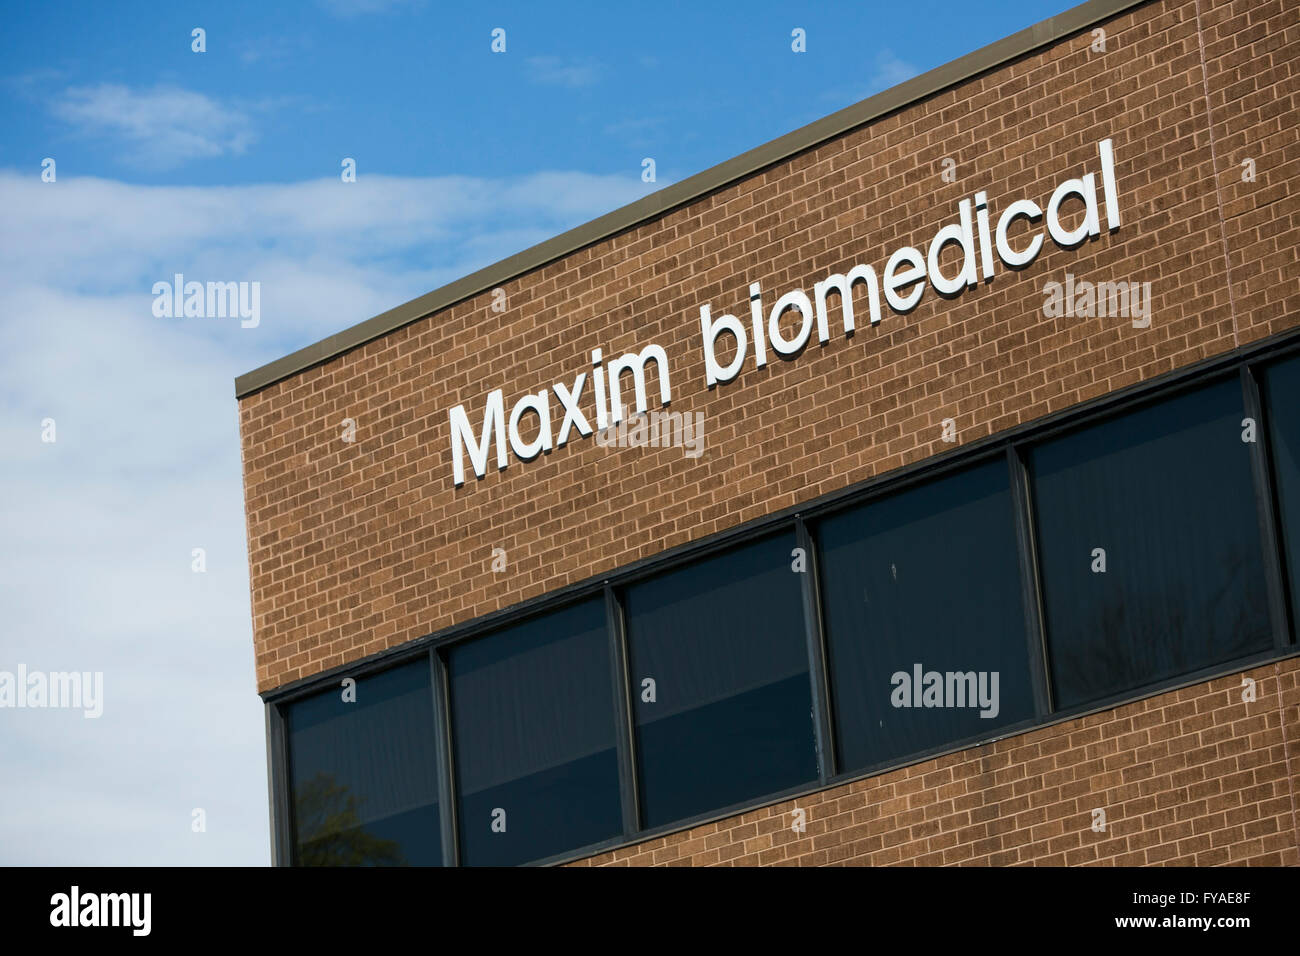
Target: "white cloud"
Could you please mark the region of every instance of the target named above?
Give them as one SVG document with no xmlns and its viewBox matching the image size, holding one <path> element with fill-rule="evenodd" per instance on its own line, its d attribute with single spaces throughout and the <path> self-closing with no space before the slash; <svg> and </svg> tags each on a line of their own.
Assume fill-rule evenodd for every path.
<svg viewBox="0 0 1300 956">
<path fill-rule="evenodd" d="M 0 638 L 0 669 L 103 671 L 104 715 L 95 721 L 69 711 L 0 711 L 0 864 L 258 864 L 269 860 L 263 716 L 255 691 L 234 376 L 645 194 L 639 177 L 553 172 L 507 180 L 362 176 L 355 185 L 331 181 L 215 188 L 138 186 L 102 179 L 62 178 L 49 185 L 29 175 L 0 171 L 0 424 L 5 495 L 0 500 L 0 581 L 4 582 L 5 629 Z M 201 280 L 262 282 L 262 325 L 242 330 L 236 320 L 161 320 L 152 316 L 150 284 L 177 272 Z M 189 815 L 196 806 L 207 810 L 208 833 L 192 834 Z M 189 566 L 192 547 L 206 548 L 208 571 L 195 575 Z M 57 442 L 40 442 L 43 418 L 56 421 Z"/>
<path fill-rule="evenodd" d="M 605 125 L 603 131 L 606 136 L 619 139 L 634 147 L 647 147 L 663 141 L 662 130 L 666 121 L 661 117 L 644 117 L 617 121 Z"/>
<path fill-rule="evenodd" d="M 310 36 L 298 33 L 291 34 L 250 36 L 236 42 L 234 47 L 238 54 L 240 61 L 246 65 L 261 64 L 283 65 L 294 56 L 308 51 L 312 45 Z"/>
<path fill-rule="evenodd" d="M 193 160 L 241 154 L 257 139 L 251 119 L 244 110 L 223 104 L 203 94 L 171 86 L 157 86 L 150 89 L 135 89 L 119 84 L 103 83 L 95 86 L 69 87 L 50 104 L 55 115 L 71 125 L 83 136 L 108 138 L 121 144 L 124 160 L 152 169 L 168 169 Z"/>
<path fill-rule="evenodd" d="M 822 100 L 839 104 L 852 104 L 863 100 L 912 78 L 919 73 L 914 65 L 899 58 L 890 50 L 886 49 L 877 52 L 872 60 L 873 66 L 864 85 L 842 86 L 824 91 L 821 95 Z"/>
<path fill-rule="evenodd" d="M 868 85 L 872 92 L 879 92 L 899 84 L 917 75 L 917 69 L 911 64 L 899 59 L 891 50 L 884 50 L 877 53 L 875 59 L 875 70 L 870 79 Z"/>
<path fill-rule="evenodd" d="M 9 276 L 11 297 L 34 283 L 45 289 L 136 297 L 136 307 L 148 321 L 151 284 L 179 272 L 199 281 L 261 281 L 263 322 L 254 339 L 237 338 L 239 348 L 251 356 L 263 337 L 301 345 L 375 314 L 521 249 L 519 229 L 542 239 L 645 195 L 637 172 L 619 175 L 549 172 L 502 180 L 458 176 L 411 178 L 362 173 L 355 184 L 323 179 L 290 184 L 225 187 L 144 187 L 94 178 L 64 179 L 49 185 L 29 176 L 0 174 L 6 221 L 0 237 L 0 279 Z"/>
<path fill-rule="evenodd" d="M 526 62 L 530 78 L 533 82 L 545 85 L 562 86 L 573 88 L 588 86 L 595 84 L 601 73 L 601 66 L 591 59 L 564 59 L 553 56 L 537 56 L 528 58 Z"/>
</svg>

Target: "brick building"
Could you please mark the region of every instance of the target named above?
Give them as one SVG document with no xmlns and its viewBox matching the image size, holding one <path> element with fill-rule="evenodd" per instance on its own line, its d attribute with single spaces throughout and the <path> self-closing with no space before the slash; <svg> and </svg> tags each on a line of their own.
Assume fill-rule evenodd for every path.
<svg viewBox="0 0 1300 956">
<path fill-rule="evenodd" d="M 274 857 L 278 863 L 879 864 L 1299 864 L 1300 681 L 1300 17 L 1281 0 L 1093 0 L 237 379 L 258 682 L 267 713 Z"/>
</svg>

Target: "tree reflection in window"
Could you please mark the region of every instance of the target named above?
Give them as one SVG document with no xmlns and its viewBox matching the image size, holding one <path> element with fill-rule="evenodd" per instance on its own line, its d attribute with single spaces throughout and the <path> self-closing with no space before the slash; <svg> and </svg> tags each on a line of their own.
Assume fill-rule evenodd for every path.
<svg viewBox="0 0 1300 956">
<path fill-rule="evenodd" d="M 397 841 L 380 838 L 361 827 L 360 806 L 362 800 L 334 781 L 330 775 L 319 773 L 298 789 L 294 809 L 301 840 L 298 863 L 302 866 L 358 866 L 407 865 Z"/>
<path fill-rule="evenodd" d="M 1232 377 L 1051 439 L 1029 450 L 1052 682 L 1058 709 L 1079 706 L 1266 649 L 1271 642 L 1257 512 L 1250 466 L 1251 446 L 1241 440 L 1243 403 L 1240 383 Z"/>
<path fill-rule="evenodd" d="M 353 689 L 333 688 L 293 702 L 287 707 L 290 783 L 295 819 L 295 862 L 301 865 L 442 865 L 442 855 L 436 743 L 438 736 L 432 702 L 431 674 L 427 658 L 357 678 Z"/>
</svg>

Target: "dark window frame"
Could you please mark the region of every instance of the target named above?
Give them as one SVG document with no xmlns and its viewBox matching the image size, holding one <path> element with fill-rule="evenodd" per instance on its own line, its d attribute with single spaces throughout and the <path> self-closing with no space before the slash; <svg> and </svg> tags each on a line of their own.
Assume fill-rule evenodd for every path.
<svg viewBox="0 0 1300 956">
<path fill-rule="evenodd" d="M 1033 524 L 1022 509 L 1029 501 L 1018 493 L 1017 484 L 1028 479 L 1017 449 L 1009 446 L 1004 452 L 997 449 L 963 460 L 961 466 L 907 485 L 896 486 L 858 501 L 839 502 L 832 509 L 816 514 L 813 524 L 819 531 L 823 522 L 900 497 L 945 479 L 958 478 L 965 472 L 997 466 L 999 458 L 1007 474 L 1007 492 L 1012 522 L 1006 530 L 1016 551 L 1014 571 L 1018 576 L 1015 588 L 1021 595 L 1020 608 L 1027 642 L 1024 660 L 1034 712 L 1031 718 L 996 724 L 972 736 L 948 739 L 938 747 L 946 752 L 952 739 L 968 739 L 976 743 L 1005 736 L 1008 728 L 1030 726 L 1048 712 L 1043 710 L 1050 684 L 1038 665 L 1046 666 L 1046 660 L 1038 651 L 1044 629 L 1038 618 L 1041 607 L 1041 591 L 1036 560 L 1031 568 L 1025 568 L 1022 529 Z M 831 642 L 825 628 L 827 594 L 819 576 L 816 582 L 817 624 L 822 633 L 824 675 L 828 682 L 829 722 L 835 724 L 835 687 L 830 665 L 825 662 L 831 658 Z M 935 751 L 930 747 L 890 759 L 855 765 L 840 771 L 848 779 L 860 778 L 863 767 L 896 767 L 901 759 L 912 760 L 912 754 Z M 810 527 L 807 534 L 819 563 L 822 559 L 822 544 Z M 838 765 L 841 755 L 836 751 L 829 756 Z M 833 731 L 838 738 L 841 731 L 837 725 Z"/>
<path fill-rule="evenodd" d="M 671 577 L 674 572 L 690 570 L 695 565 L 716 559 L 724 561 L 744 548 L 774 545 L 784 561 L 793 556 L 784 554 L 785 546 L 800 547 L 803 541 L 798 526 L 787 525 L 768 530 L 766 534 L 750 537 L 742 542 L 733 542 L 726 548 L 651 575 L 643 575 L 635 581 L 622 584 L 614 593 L 613 599 L 619 607 L 623 638 L 629 669 L 636 656 L 633 652 L 634 630 L 628 623 L 629 617 L 627 591 L 639 583 L 655 581 L 664 576 Z M 800 595 L 785 612 L 801 617 L 799 626 L 803 633 L 804 666 L 808 667 L 810 720 L 806 729 L 811 731 L 813 739 L 813 777 L 784 789 L 780 792 L 798 790 L 823 779 L 822 752 L 822 730 L 816 716 L 818 708 L 818 678 L 809 662 L 808 610 L 805 574 L 789 588 Z M 646 770 L 636 752 L 636 744 L 646 731 L 637 722 L 640 686 L 632 676 L 627 685 L 627 698 L 634 736 L 631 754 L 638 774 Z M 753 798 L 727 804 L 731 806 L 741 806 L 752 803 Z M 659 824 L 645 829 L 660 830 L 672 824 Z M 646 795 L 643 788 L 636 795 L 638 800 L 645 801 Z M 805 557 L 811 564 L 813 552 L 805 551 Z M 789 645 L 795 648 L 797 638 L 792 634 Z M 794 571 L 779 571 L 779 577 Z M 702 814 L 696 813 L 687 815 L 692 819 Z M 713 809 L 702 813 L 713 814 Z"/>
<path fill-rule="evenodd" d="M 412 654 L 386 659 L 381 665 L 358 670 L 354 673 L 339 672 L 331 678 L 314 682 L 311 688 L 282 701 L 267 701 L 268 767 L 268 785 L 271 795 L 272 839 L 272 866 L 299 866 L 296 836 L 297 828 L 292 795 L 292 749 L 289 745 L 290 725 L 286 710 L 288 704 L 337 688 L 338 683 L 345 677 L 355 677 L 359 685 L 362 679 L 416 663 L 422 655 Z M 445 690 L 440 695 L 437 686 L 439 675 L 436 670 L 431 670 L 430 680 L 433 693 L 432 721 L 428 730 L 435 735 L 435 774 L 439 808 L 442 867 L 459 866 L 455 806 L 448 808 L 441 802 L 454 793 L 451 783 L 454 768 L 449 759 L 450 732 Z M 448 826 L 452 829 L 449 843 Z"/>
<path fill-rule="evenodd" d="M 446 716 L 446 674 L 439 650 L 603 593 L 611 642 L 619 736 L 624 835 L 528 864 L 551 865 L 579 859 L 813 793 L 993 741 L 1070 720 L 1256 666 L 1300 655 L 1300 638 L 1293 638 L 1295 613 L 1286 592 L 1287 572 L 1282 554 L 1275 477 L 1260 375 L 1268 365 L 1300 354 L 1300 331 L 1291 330 L 1109 393 L 867 480 L 571 585 L 261 694 L 266 710 L 273 865 L 291 865 L 293 828 L 288 798 L 289 749 L 283 706 L 348 676 L 359 677 L 427 655 L 431 670 L 431 688 L 439 715 Z M 1240 378 L 1245 410 L 1256 419 L 1258 439 L 1252 452 L 1252 485 L 1258 508 L 1274 642 L 1272 648 L 1068 709 L 1052 709 L 1041 586 L 1031 495 L 1024 455 L 1027 446 L 1173 396 L 1234 374 Z M 1031 673 L 1036 683 L 1037 714 L 1026 721 L 850 773 L 836 773 L 833 743 L 835 730 L 827 702 L 826 648 L 812 534 L 807 522 L 976 464 L 995 455 L 1005 456 L 1012 471 L 1017 543 L 1021 566 Z M 649 829 L 639 827 L 631 697 L 619 588 L 780 530 L 793 530 L 810 561 L 803 598 L 819 753 L 819 778 L 814 783 Z M 456 806 L 448 723 L 444 718 L 438 752 L 444 838 L 444 865 L 458 865 L 453 813 Z"/>
<path fill-rule="evenodd" d="M 1276 478 L 1276 465 L 1267 406 L 1264 397 L 1264 377 L 1270 367 L 1291 359 L 1300 358 L 1300 351 L 1288 350 L 1265 360 L 1243 363 L 1240 372 L 1245 399 L 1246 415 L 1255 418 L 1257 439 L 1252 448 L 1252 475 L 1256 485 L 1258 514 L 1271 622 L 1274 629 L 1274 648 L 1283 653 L 1292 642 L 1300 642 L 1300 636 L 1297 632 L 1296 608 L 1292 606 L 1293 589 L 1300 583 L 1292 584 L 1293 576 L 1300 576 L 1300 567 L 1288 567 L 1284 532 L 1281 526 L 1280 490 Z"/>
<path fill-rule="evenodd" d="M 581 600 L 568 602 L 560 607 L 516 621 L 475 639 L 442 646 L 430 652 L 434 665 L 435 697 L 441 698 L 436 706 L 445 707 L 445 720 L 441 743 L 445 744 L 448 764 L 448 793 L 458 801 L 451 822 L 456 826 L 455 841 L 455 865 L 467 865 L 463 859 L 465 842 L 460 828 L 461 794 L 456 782 L 461 769 L 455 757 L 456 722 L 456 705 L 452 688 L 452 664 L 449 658 L 457 648 L 509 636 L 511 631 L 527 624 L 586 605 L 592 605 L 592 610 L 601 616 L 607 655 L 615 651 L 609 645 L 610 633 L 609 600 L 606 594 L 598 593 Z M 618 664 L 611 656 L 608 676 L 612 719 L 615 723 L 612 732 L 621 818 L 619 831 L 597 842 L 621 841 L 637 828 L 627 829 L 628 795 L 624 789 L 623 762 L 625 752 L 619 731 L 624 697 L 617 682 Z M 500 864 L 478 864 L 486 867 Z"/>
<path fill-rule="evenodd" d="M 1035 487 L 1027 455 L 1031 447 L 1070 436 L 1150 408 L 1155 408 L 1180 397 L 1218 386 L 1231 385 L 1235 378 L 1242 400 L 1242 415 L 1256 415 L 1256 449 L 1247 449 L 1249 478 L 1257 519 L 1262 515 L 1264 498 L 1275 495 L 1273 472 L 1263 476 L 1258 469 L 1258 448 L 1263 443 L 1257 432 L 1262 427 L 1258 402 L 1253 405 L 1247 384 L 1249 363 L 1244 363 L 1239 369 L 1228 368 L 1197 377 L 1151 394 L 1145 394 L 1112 410 L 1072 423 L 1018 444 L 1017 449 L 1026 467 L 1028 517 L 1037 537 Z M 1097 702 L 1133 700 L 1147 695 L 1147 688 L 1157 687 L 1181 678 L 1189 672 L 1214 672 L 1218 665 L 1207 665 L 1193 671 L 1178 671 L 1173 675 L 1058 709 L 1053 714 L 1088 714 Z M 1264 576 L 1266 611 L 1275 649 L 1278 645 L 1278 620 L 1272 616 L 1279 597 L 1273 591 L 1273 575 L 1270 570 L 1270 537 L 1265 528 L 1260 528 L 1260 559 Z M 1043 599 L 1043 562 L 1035 553 L 1035 568 L 1039 590 L 1039 612 L 1043 617 L 1040 624 L 1044 639 L 1043 665 L 1047 671 L 1048 691 L 1056 703 L 1057 689 L 1052 683 L 1052 667 L 1050 663 L 1052 640 L 1048 632 L 1048 610 Z M 1271 650 L 1262 650 L 1227 659 L 1227 662 L 1248 661 Z"/>
</svg>

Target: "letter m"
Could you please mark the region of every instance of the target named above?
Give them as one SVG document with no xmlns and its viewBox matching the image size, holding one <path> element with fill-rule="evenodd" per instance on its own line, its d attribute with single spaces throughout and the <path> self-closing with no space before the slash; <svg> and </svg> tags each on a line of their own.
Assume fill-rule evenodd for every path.
<svg viewBox="0 0 1300 956">
<path fill-rule="evenodd" d="M 134 909 L 132 897 L 125 893 L 105 893 L 100 895 L 101 907 L 101 925 L 114 927 L 130 925 Z"/>
<path fill-rule="evenodd" d="M 482 433 L 476 442 L 464 405 L 458 405 L 450 410 L 451 445 L 454 485 L 459 486 L 465 483 L 463 456 L 467 449 L 478 478 L 483 478 L 486 472 L 488 452 L 495 429 L 497 452 L 497 466 L 500 471 L 507 467 L 504 421 L 504 405 L 502 389 L 496 389 L 488 395 L 484 416 Z"/>
<path fill-rule="evenodd" d="M 208 318 L 218 318 L 233 317 L 238 314 L 238 303 L 239 285 L 235 282 L 222 282 L 208 281 L 206 291 L 206 310 Z"/>
<path fill-rule="evenodd" d="M 830 292 L 837 292 L 840 298 L 845 334 L 855 330 L 855 313 L 852 295 L 853 288 L 859 281 L 867 285 L 870 322 L 874 325 L 881 321 L 878 281 L 874 270 L 870 265 L 858 264 L 846 276 L 842 274 L 833 274 L 814 285 L 815 308 L 820 342 L 827 342 L 829 338 L 829 323 L 827 298 Z"/>
<path fill-rule="evenodd" d="M 50 705 L 64 708 L 80 706 L 81 698 L 81 676 L 79 672 L 55 672 L 50 674 L 49 699 Z"/>
<path fill-rule="evenodd" d="M 977 673 L 971 672 L 946 672 L 946 694 L 949 706 L 961 708 L 968 706 L 975 706 L 978 700 L 977 693 Z"/>
<path fill-rule="evenodd" d="M 661 405 L 670 404 L 671 396 L 667 358 L 663 347 L 652 344 L 644 348 L 640 354 L 628 353 L 608 364 L 611 417 L 613 424 L 623 420 L 623 405 L 620 394 L 620 375 L 627 370 L 633 373 L 637 413 L 646 412 L 648 408 L 645 369 L 646 363 L 652 359 L 657 363 L 658 377 L 660 389 Z"/>
<path fill-rule="evenodd" d="M 1130 297 L 1129 285 L 1126 281 L 1112 282 L 1107 281 L 1097 283 L 1096 294 L 1099 317 L 1128 317 L 1130 309 L 1129 301 Z"/>
</svg>

